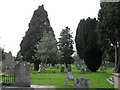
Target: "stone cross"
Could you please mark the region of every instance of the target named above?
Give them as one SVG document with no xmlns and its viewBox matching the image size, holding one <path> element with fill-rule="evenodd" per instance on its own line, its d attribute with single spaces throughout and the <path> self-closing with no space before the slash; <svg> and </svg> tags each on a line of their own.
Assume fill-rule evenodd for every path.
<svg viewBox="0 0 120 90">
<path fill-rule="evenodd" d="M 26 87 L 30 87 L 30 64 L 24 61 L 23 61 L 19 63 L 15 66 L 15 83 L 17 86 Z"/>
<path fill-rule="evenodd" d="M 74 88 L 89 88 L 89 79 L 83 78 L 75 78 L 74 81 Z"/>
</svg>

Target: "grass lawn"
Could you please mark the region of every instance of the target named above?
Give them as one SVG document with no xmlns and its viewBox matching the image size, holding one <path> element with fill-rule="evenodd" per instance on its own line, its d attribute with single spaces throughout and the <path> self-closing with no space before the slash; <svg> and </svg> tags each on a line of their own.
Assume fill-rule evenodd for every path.
<svg viewBox="0 0 120 90">
<path fill-rule="evenodd" d="M 61 70 L 57 69 L 52 69 L 46 68 L 45 71 L 45 73 L 37 73 L 37 71 L 35 71 L 31 70 L 31 83 L 34 84 L 50 85 L 53 85 L 57 87 L 58 88 L 73 88 L 74 86 L 74 80 L 70 80 L 70 84 L 72 85 L 68 86 L 64 86 L 65 78 L 67 75 L 67 73 L 63 73 L 59 71 Z M 113 68 L 111 67 L 108 68 L 107 73 L 103 73 L 98 70 L 97 72 L 86 72 L 85 74 L 81 74 L 79 70 L 78 71 L 76 67 L 75 69 L 75 65 L 72 66 L 72 71 L 75 77 L 80 77 L 82 75 L 86 75 L 85 79 L 86 78 L 89 78 L 90 80 L 90 88 L 114 88 L 114 86 L 109 83 L 106 79 L 108 79 L 112 74 L 112 72 Z M 53 73 L 53 71 L 56 71 L 56 73 Z"/>
</svg>

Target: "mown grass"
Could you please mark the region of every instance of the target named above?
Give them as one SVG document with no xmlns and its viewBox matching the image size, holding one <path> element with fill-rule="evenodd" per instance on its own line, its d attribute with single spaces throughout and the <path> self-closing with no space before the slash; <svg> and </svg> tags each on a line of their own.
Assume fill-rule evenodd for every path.
<svg viewBox="0 0 120 90">
<path fill-rule="evenodd" d="M 74 86 L 74 80 L 70 80 L 70 84 L 72 85 L 68 86 L 64 86 L 65 80 L 66 75 L 67 77 L 67 73 L 64 73 L 60 72 L 60 69 L 56 69 L 54 68 L 52 69 L 46 68 L 44 73 L 37 73 L 37 71 L 33 71 L 32 69 L 31 74 L 31 83 L 34 84 L 50 85 L 53 85 L 57 87 L 58 88 L 73 88 Z M 111 67 L 108 68 L 107 73 L 103 73 L 99 70 L 96 72 L 86 72 L 85 74 L 81 74 L 79 70 L 76 70 L 78 69 L 74 66 L 76 65 L 72 65 L 72 72 L 73 72 L 75 77 L 80 77 L 82 75 L 86 75 L 85 78 L 89 78 L 90 80 L 90 88 L 114 88 L 114 86 L 109 83 L 106 79 L 108 79 L 112 74 L 112 72 L 113 68 Z M 56 71 L 56 73 L 52 73 L 55 71 Z"/>
</svg>

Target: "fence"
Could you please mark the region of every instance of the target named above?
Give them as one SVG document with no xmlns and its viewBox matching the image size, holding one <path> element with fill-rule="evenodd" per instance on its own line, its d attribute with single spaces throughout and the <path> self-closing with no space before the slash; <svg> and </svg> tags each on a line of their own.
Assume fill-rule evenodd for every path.
<svg viewBox="0 0 120 90">
<path fill-rule="evenodd" d="M 11 85 L 15 86 L 13 85 L 18 86 L 23 86 L 27 87 L 30 86 L 30 64 L 24 61 L 19 63 L 13 68 L 10 68 L 6 70 L 5 71 L 3 75 L 2 76 L 2 85 Z"/>
<path fill-rule="evenodd" d="M 2 84 L 5 85 L 15 82 L 15 74 L 14 69 L 9 70 L 5 71 L 5 74 L 2 75 Z"/>
</svg>

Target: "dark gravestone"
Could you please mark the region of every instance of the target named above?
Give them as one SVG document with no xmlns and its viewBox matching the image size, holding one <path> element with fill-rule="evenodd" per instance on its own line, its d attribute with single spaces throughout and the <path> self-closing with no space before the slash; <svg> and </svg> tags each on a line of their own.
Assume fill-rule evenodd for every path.
<svg viewBox="0 0 120 90">
<path fill-rule="evenodd" d="M 82 74 L 84 74 L 85 73 L 85 69 L 83 67 L 80 72 Z"/>
<path fill-rule="evenodd" d="M 89 79 L 83 78 L 75 78 L 74 81 L 74 88 L 89 88 Z"/>
<path fill-rule="evenodd" d="M 28 62 L 22 61 L 24 62 L 20 62 L 20 63 L 16 65 L 15 70 L 15 83 L 17 86 L 24 87 L 30 87 L 30 64 L 26 63 Z"/>
<path fill-rule="evenodd" d="M 63 65 L 61 68 L 61 72 L 64 72 L 65 67 Z"/>
</svg>

